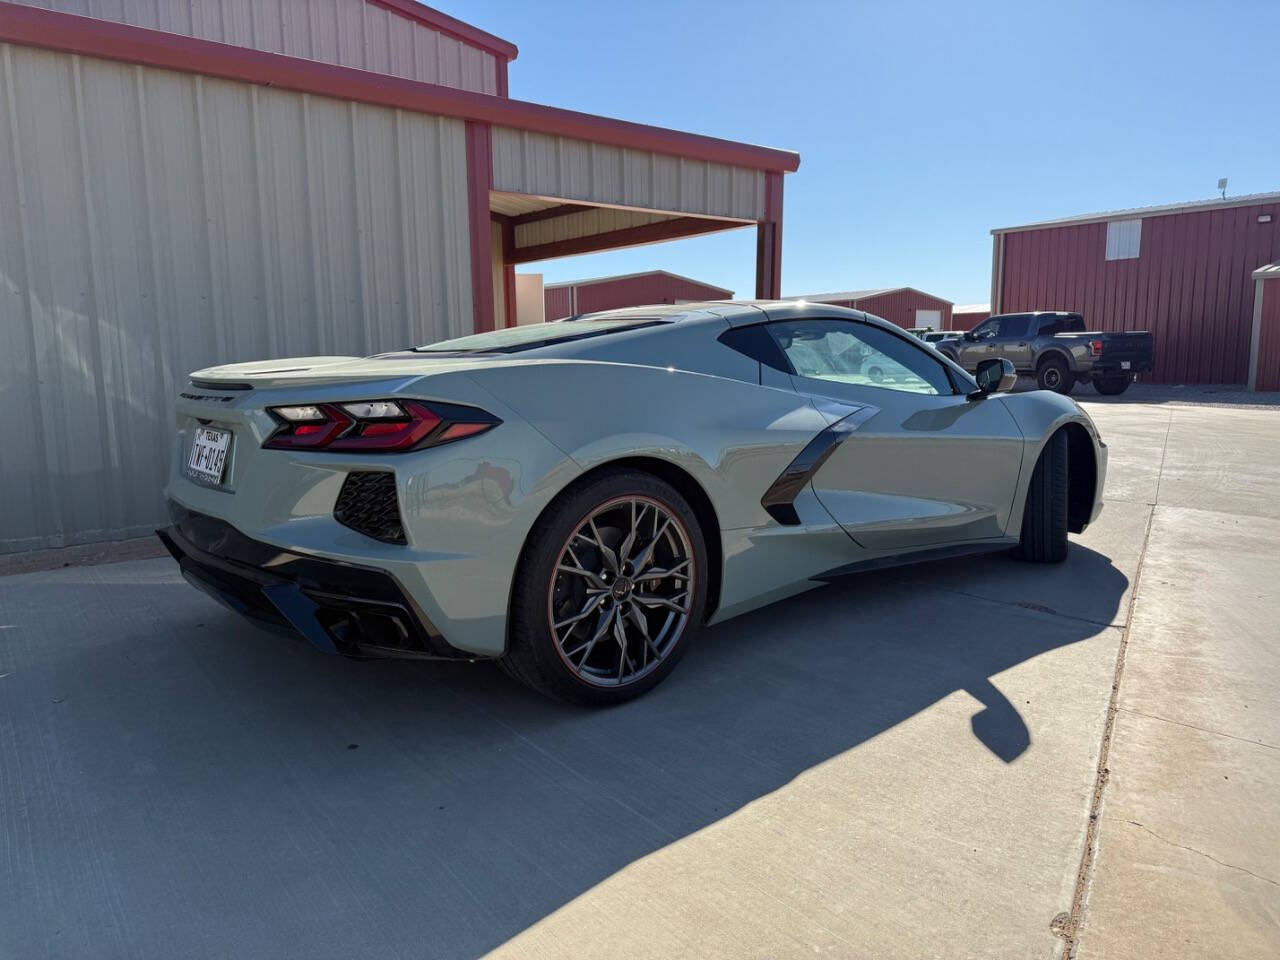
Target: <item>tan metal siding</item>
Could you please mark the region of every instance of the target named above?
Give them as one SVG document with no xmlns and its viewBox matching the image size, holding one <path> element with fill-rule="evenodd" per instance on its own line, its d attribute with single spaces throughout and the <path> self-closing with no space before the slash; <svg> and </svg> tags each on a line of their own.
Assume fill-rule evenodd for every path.
<svg viewBox="0 0 1280 960">
<path fill-rule="evenodd" d="M 215 363 L 288 355 L 370 353 L 470 332 L 471 304 L 463 122 L 11 45 L 0 45 L 0 339 L 0 394 L 6 407 L 0 477 L 0 552 L 146 534 L 162 516 L 160 497 L 172 441 L 172 400 L 190 370 Z"/>
<path fill-rule="evenodd" d="M 598 208 L 557 217 L 517 225 L 513 232 L 515 245 L 517 249 L 604 233 L 671 219 L 670 215 L 608 208 Z"/>
<path fill-rule="evenodd" d="M 498 94 L 497 63 L 492 54 L 364 0 L 91 0 L 13 0 L 22 4 L 276 53 L 304 58 L 490 94 Z"/>
<path fill-rule="evenodd" d="M 764 175 L 762 171 L 526 131 L 493 127 L 494 190 L 590 202 L 755 221 L 764 217 Z"/>
</svg>

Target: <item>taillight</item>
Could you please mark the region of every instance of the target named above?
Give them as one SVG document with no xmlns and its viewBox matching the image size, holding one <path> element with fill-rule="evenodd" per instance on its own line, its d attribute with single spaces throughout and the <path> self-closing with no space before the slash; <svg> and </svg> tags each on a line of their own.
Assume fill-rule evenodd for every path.
<svg viewBox="0 0 1280 960">
<path fill-rule="evenodd" d="M 479 408 L 411 400 L 373 400 L 342 403 L 326 403 L 269 407 L 267 412 L 280 424 L 262 445 L 267 448 L 391 453 L 407 451 L 440 444 L 485 432 L 502 421 Z"/>
<path fill-rule="evenodd" d="M 1101 357 L 1103 350 L 1103 340 L 1092 340 L 1090 343 L 1090 347 L 1093 357 Z"/>
</svg>

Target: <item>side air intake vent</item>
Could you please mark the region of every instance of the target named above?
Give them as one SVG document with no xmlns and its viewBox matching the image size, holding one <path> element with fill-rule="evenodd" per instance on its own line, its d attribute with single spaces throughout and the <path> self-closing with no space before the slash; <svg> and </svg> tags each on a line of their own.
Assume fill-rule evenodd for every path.
<svg viewBox="0 0 1280 960">
<path fill-rule="evenodd" d="M 340 523 L 377 540 L 397 544 L 407 544 L 400 514 L 394 473 L 382 471 L 360 471 L 349 473 L 343 484 L 334 509 L 334 517 Z"/>
</svg>

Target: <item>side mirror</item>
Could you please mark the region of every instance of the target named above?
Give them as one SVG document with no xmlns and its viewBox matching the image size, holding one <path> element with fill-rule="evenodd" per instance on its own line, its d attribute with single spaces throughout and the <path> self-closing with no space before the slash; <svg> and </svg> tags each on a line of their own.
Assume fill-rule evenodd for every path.
<svg viewBox="0 0 1280 960">
<path fill-rule="evenodd" d="M 976 394 L 970 394 L 971 399 L 991 394 L 1011 391 L 1016 384 L 1016 371 L 1012 362 L 1004 358 L 992 358 L 981 361 L 978 365 L 975 377 L 978 387 Z"/>
<path fill-rule="evenodd" d="M 972 342 L 976 341 L 977 337 L 972 330 L 963 332 L 963 338 L 965 341 Z"/>
</svg>

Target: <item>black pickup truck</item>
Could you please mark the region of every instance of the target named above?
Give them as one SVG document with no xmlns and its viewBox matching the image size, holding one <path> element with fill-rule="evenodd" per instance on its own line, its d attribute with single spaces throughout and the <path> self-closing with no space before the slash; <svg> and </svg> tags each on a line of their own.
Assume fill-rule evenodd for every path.
<svg viewBox="0 0 1280 960">
<path fill-rule="evenodd" d="M 1153 364 L 1153 339 L 1149 332 L 1087 332 L 1082 314 L 1066 312 L 1035 312 L 993 315 L 960 338 L 940 341 L 935 347 L 973 373 L 982 360 L 1002 357 L 1010 360 L 1019 374 L 1034 375 L 1040 388 L 1067 394 L 1079 381 L 1091 381 L 1100 394 L 1115 395 L 1125 392 L 1137 373 L 1151 371 Z"/>
</svg>

